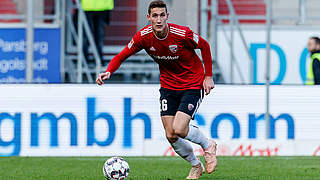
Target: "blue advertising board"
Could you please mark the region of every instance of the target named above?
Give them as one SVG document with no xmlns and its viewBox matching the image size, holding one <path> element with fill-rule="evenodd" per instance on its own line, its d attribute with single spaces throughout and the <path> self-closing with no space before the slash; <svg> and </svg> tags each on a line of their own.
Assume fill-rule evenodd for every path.
<svg viewBox="0 0 320 180">
<path fill-rule="evenodd" d="M 60 28 L 35 28 L 34 33 L 34 53 L 33 76 L 33 82 L 38 83 L 61 83 L 60 64 Z M 0 83 L 22 83 L 26 82 L 25 72 L 26 70 L 26 32 L 25 28 L 4 28 L 0 30 Z"/>
</svg>

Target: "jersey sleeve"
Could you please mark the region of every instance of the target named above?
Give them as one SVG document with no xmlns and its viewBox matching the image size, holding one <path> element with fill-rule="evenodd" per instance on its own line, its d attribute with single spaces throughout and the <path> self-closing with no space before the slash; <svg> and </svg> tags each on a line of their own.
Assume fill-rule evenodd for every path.
<svg viewBox="0 0 320 180">
<path fill-rule="evenodd" d="M 108 65 L 106 72 L 114 73 L 127 58 L 143 49 L 143 40 L 140 34 L 140 30 L 138 33 L 136 33 L 132 39 L 122 51 L 114 57 L 112 59 Z"/>
<path fill-rule="evenodd" d="M 200 36 L 188 28 L 187 27 L 186 34 L 186 44 L 188 48 L 195 49 L 200 49 L 205 69 L 205 76 L 213 76 L 212 67 L 212 59 L 210 47 L 209 43 L 204 39 Z"/>
</svg>

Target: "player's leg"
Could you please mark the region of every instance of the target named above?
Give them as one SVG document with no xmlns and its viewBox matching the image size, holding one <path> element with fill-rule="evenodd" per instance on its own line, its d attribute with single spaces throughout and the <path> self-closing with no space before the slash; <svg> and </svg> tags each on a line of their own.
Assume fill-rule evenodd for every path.
<svg viewBox="0 0 320 180">
<path fill-rule="evenodd" d="M 161 117 L 162 121 L 165 131 L 167 140 L 168 140 L 173 148 L 177 154 L 187 161 L 193 166 L 198 165 L 200 162 L 196 157 L 194 154 L 193 149 L 189 142 L 181 138 L 174 134 L 172 126 L 173 124 L 174 116 L 170 115 L 169 116 L 167 115 L 168 116 L 163 116 Z"/>
<path fill-rule="evenodd" d="M 174 131 L 178 136 L 186 139 L 197 144 L 198 144 L 204 149 L 208 148 L 208 144 L 209 144 L 208 140 L 199 129 L 198 127 L 191 125 L 189 125 L 190 121 L 194 116 L 202 101 L 203 95 L 203 90 L 197 89 L 190 89 L 192 90 L 188 90 L 184 91 L 177 113 L 176 113 L 173 125 Z"/>
<path fill-rule="evenodd" d="M 191 118 L 191 116 L 183 112 L 179 111 L 176 114 L 173 125 L 174 133 L 180 137 L 190 141 L 199 145 L 204 149 L 208 148 L 209 143 L 208 139 L 199 129 L 199 128 L 193 125 L 189 125 Z"/>
<path fill-rule="evenodd" d="M 177 91 L 168 90 L 168 89 L 161 88 L 160 91 L 160 101 L 161 117 L 164 128 L 165 129 L 166 137 L 177 154 L 189 162 L 192 166 L 200 164 L 200 162 L 196 157 L 193 152 L 193 148 L 192 147 L 188 141 L 181 138 L 174 134 L 173 128 L 173 124 L 174 116 L 176 113 L 179 106 L 181 96 L 180 95 L 181 93 Z"/>
<path fill-rule="evenodd" d="M 190 163 L 192 167 L 188 176 L 186 179 L 197 179 L 201 176 L 204 171 L 204 169 L 203 165 L 200 161 L 195 155 L 192 147 L 188 141 L 184 139 L 179 137 L 175 134 L 174 135 L 173 126 L 174 116 L 170 115 L 171 116 L 163 116 L 161 117 L 164 128 L 166 133 L 166 137 L 177 154 Z"/>
<path fill-rule="evenodd" d="M 201 103 L 203 98 L 203 90 L 186 90 L 183 96 L 176 115 L 174 120 L 173 127 L 175 134 L 182 138 L 183 138 L 200 145 L 203 149 L 205 153 L 206 169 L 208 173 L 212 173 L 215 169 L 217 164 L 216 153 L 216 145 L 215 141 L 208 139 L 199 129 L 199 128 L 193 125 L 189 125 L 191 119 L 193 119 L 195 114 Z"/>
<path fill-rule="evenodd" d="M 162 119 L 164 126 L 169 126 L 166 128 L 166 134 L 168 141 L 172 143 L 171 144 L 175 151 L 182 157 L 188 161 L 189 161 L 192 166 L 192 167 L 186 179 L 197 179 L 203 174 L 204 170 L 203 164 L 198 159 L 193 152 L 193 148 L 192 147 L 187 140 L 184 139 L 175 134 L 173 129 L 173 125 L 175 117 L 171 116 L 170 118 L 163 116 Z M 189 154 L 185 153 L 185 155 L 189 155 L 185 158 L 183 153 L 185 152 L 189 152 Z M 170 125 L 166 124 L 170 121 Z"/>
</svg>

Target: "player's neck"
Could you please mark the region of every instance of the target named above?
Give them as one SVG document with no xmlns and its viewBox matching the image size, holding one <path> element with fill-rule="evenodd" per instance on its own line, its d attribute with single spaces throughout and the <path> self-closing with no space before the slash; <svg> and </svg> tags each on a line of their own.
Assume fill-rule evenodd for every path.
<svg viewBox="0 0 320 180">
<path fill-rule="evenodd" d="M 157 32 L 153 30 L 153 31 L 155 35 L 158 39 L 165 39 L 167 37 L 169 29 L 168 24 L 166 24 L 166 26 L 163 31 L 159 32 Z"/>
</svg>

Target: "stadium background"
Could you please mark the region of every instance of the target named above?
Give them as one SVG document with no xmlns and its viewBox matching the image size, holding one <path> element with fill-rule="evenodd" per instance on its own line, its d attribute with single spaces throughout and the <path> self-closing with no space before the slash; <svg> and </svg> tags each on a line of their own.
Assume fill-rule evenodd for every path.
<svg viewBox="0 0 320 180">
<path fill-rule="evenodd" d="M 159 115 L 159 73 L 156 65 L 143 51 L 128 59 L 104 86 L 99 87 L 93 83 L 97 73 L 104 71 L 111 58 L 121 50 L 138 30 L 148 24 L 146 17 L 148 0 L 115 0 L 115 8 L 112 13 L 110 26 L 105 27 L 104 48 L 104 61 L 101 65 L 96 52 L 93 47 L 91 61 L 85 60 L 81 49 L 84 36 L 90 36 L 82 10 L 75 14 L 79 6 L 79 1 L 45 0 L 34 0 L 31 7 L 29 1 L 15 0 L 1 0 L 0 5 L 0 73 L 1 90 L 0 99 L 0 156 L 170 156 L 174 154 L 166 140 Z M 210 42 L 214 56 L 214 77 L 217 84 L 212 94 L 206 97 L 194 121 L 208 136 L 216 139 L 219 145 L 218 155 L 237 156 L 296 156 L 300 155 L 313 156 L 320 155 L 320 123 L 319 118 L 320 88 L 316 86 L 305 86 L 306 72 L 309 66 L 309 55 L 305 48 L 309 36 L 319 36 L 319 18 L 320 2 L 316 0 L 188 0 L 167 0 L 170 14 L 170 22 L 188 26 Z M 194 146 L 198 155 L 202 153 L 198 146 Z M 270 82 L 265 81 L 269 74 Z M 269 118 L 263 118 L 269 113 Z"/>
</svg>

